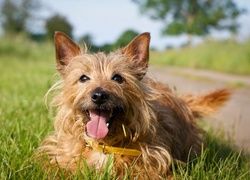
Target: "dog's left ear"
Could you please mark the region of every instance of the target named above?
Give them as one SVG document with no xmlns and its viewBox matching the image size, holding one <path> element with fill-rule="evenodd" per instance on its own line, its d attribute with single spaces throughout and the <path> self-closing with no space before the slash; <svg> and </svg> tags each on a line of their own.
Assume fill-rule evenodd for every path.
<svg viewBox="0 0 250 180">
<path fill-rule="evenodd" d="M 66 67 L 73 58 L 81 53 L 80 47 L 71 40 L 68 36 L 61 32 L 55 32 L 54 38 L 55 42 L 56 55 L 57 65 L 58 71 L 62 74 L 60 75 L 64 75 Z"/>
<path fill-rule="evenodd" d="M 150 33 L 146 32 L 144 33 L 143 33 L 134 38 L 129 44 L 122 49 L 122 53 L 130 57 L 133 61 L 132 66 L 131 68 L 135 70 L 137 73 L 138 79 L 141 80 L 144 76 L 146 74 L 148 65 L 149 57 L 149 49 L 150 37 Z"/>
</svg>

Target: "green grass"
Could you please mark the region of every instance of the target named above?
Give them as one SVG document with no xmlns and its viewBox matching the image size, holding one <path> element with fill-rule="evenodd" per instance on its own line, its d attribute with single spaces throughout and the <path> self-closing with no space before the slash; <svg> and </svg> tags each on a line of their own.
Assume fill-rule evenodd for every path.
<svg viewBox="0 0 250 180">
<path fill-rule="evenodd" d="M 151 63 L 154 64 L 162 65 L 179 66 L 195 68 L 205 69 L 234 74 L 250 75 L 250 40 L 242 44 L 237 43 L 236 41 L 210 41 L 194 47 L 187 47 L 180 49 L 173 49 L 162 52 L 157 52 L 153 51 L 151 54 Z"/>
<path fill-rule="evenodd" d="M 246 180 L 250 178 L 250 174 L 249 170 L 250 166 L 249 156 L 245 155 L 241 152 L 234 150 L 230 144 L 226 141 L 221 138 L 217 137 L 210 131 L 209 131 L 207 139 L 208 144 L 206 149 L 202 151 L 202 154 L 196 159 L 189 162 L 184 166 L 177 166 L 174 172 L 176 179 L 184 179 L 188 180 L 193 179 L 221 179 L 226 180 L 239 179 Z"/>
<path fill-rule="evenodd" d="M 35 149 L 40 142 L 42 137 L 53 129 L 51 128 L 52 121 L 45 106 L 43 97 L 48 88 L 52 85 L 51 81 L 54 71 L 51 65 L 53 64 L 53 46 L 48 44 L 43 44 L 39 45 L 31 42 L 26 41 L 23 37 L 15 37 L 13 38 L 1 39 L 0 48 L 0 70 L 1 74 L 0 81 L 0 141 L 0 165 L 1 169 L 0 174 L 0 179 L 34 179 L 36 173 L 36 169 L 30 159 Z"/>
<path fill-rule="evenodd" d="M 0 138 L 0 179 L 48 179 L 47 175 L 42 170 L 38 164 L 32 160 L 32 156 L 35 150 L 39 145 L 44 136 L 53 131 L 53 118 L 45 107 L 44 96 L 49 88 L 56 81 L 55 72 L 54 46 L 50 43 L 37 44 L 26 40 L 25 38 L 17 36 L 0 39 Z M 185 166 L 181 166 L 174 170 L 174 174 L 177 179 L 250 179 L 249 168 L 250 170 L 249 159 L 246 155 L 234 150 L 220 138 L 218 139 L 213 136 L 213 133 L 209 133 L 209 138 L 208 149 L 204 150 L 201 156 L 194 161 L 192 161 Z M 79 171 L 77 175 L 72 175 L 71 179 L 116 179 L 111 177 L 112 159 L 111 157 L 104 173 L 100 174 L 93 169 L 87 167 Z M 62 169 L 54 174 L 61 176 L 61 180 L 66 178 Z"/>
</svg>

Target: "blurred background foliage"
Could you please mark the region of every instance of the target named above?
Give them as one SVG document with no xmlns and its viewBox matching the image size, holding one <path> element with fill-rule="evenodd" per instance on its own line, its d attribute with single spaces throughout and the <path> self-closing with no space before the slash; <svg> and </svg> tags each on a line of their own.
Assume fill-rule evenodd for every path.
<svg viewBox="0 0 250 180">
<path fill-rule="evenodd" d="M 237 17 L 245 11 L 236 7 L 235 1 L 229 0 L 225 0 L 221 1 L 215 0 L 161 0 L 157 1 L 153 0 L 132 0 L 140 6 L 141 12 L 148 15 L 153 19 L 158 19 L 162 21 L 165 25 L 162 31 L 162 35 L 171 35 L 188 34 L 191 38 L 193 34 L 203 36 L 209 34 L 211 29 L 224 30 L 228 30 L 233 33 L 236 33 L 239 26 L 236 22 Z"/>
<path fill-rule="evenodd" d="M 246 74 L 250 74 L 250 52 L 249 41 L 245 41 L 244 43 L 240 43 L 234 38 L 240 25 L 236 21 L 237 17 L 246 12 L 246 10 L 238 8 L 234 0 L 225 0 L 221 1 L 215 0 L 161 0 L 157 1 L 153 0 L 132 0 L 138 7 L 142 14 L 151 18 L 162 22 L 163 28 L 158 30 L 162 32 L 163 39 L 167 35 L 178 36 L 186 33 L 189 37 L 186 43 L 182 45 L 179 49 L 173 49 L 173 47 L 166 47 L 165 51 L 152 53 L 151 59 L 153 63 L 158 64 L 181 66 L 185 66 L 195 68 L 203 68 L 231 73 Z M 2 28 L 2 43 L 8 37 L 23 36 L 28 39 L 37 43 L 45 43 L 53 41 L 53 36 L 55 31 L 62 31 L 79 43 L 85 42 L 92 52 L 104 51 L 108 53 L 119 47 L 122 47 L 129 43 L 139 32 L 132 29 L 124 30 L 114 42 L 96 45 L 94 41 L 94 37 L 90 34 L 84 34 L 78 38 L 73 37 L 73 32 L 74 28 L 66 17 L 59 14 L 55 14 L 46 19 L 38 16 L 38 12 L 43 9 L 43 4 L 38 0 L 0 0 L 0 24 Z M 231 39 L 222 41 L 217 41 L 211 40 L 209 35 L 212 30 L 228 31 L 231 32 Z M 45 33 L 37 33 L 33 31 L 35 22 L 42 19 L 45 21 Z M 203 43 L 196 46 L 191 46 L 192 42 L 193 36 L 198 36 L 203 38 Z M 9 48 L 5 47 L 1 47 L 0 51 L 3 52 Z M 227 54 L 229 48 L 232 55 Z M 217 60 L 219 55 L 220 61 Z"/>
<path fill-rule="evenodd" d="M 110 52 L 129 43 L 139 32 L 132 29 L 125 29 L 114 42 L 100 45 L 95 44 L 94 36 L 90 34 L 84 34 L 78 38 L 72 37 L 74 28 L 69 20 L 65 16 L 56 13 L 45 19 L 39 16 L 39 12 L 44 8 L 40 0 L 0 0 L 0 25 L 2 30 L 0 40 L 0 132 L 0 179 L 47 179 L 46 174 L 31 158 L 43 138 L 52 131 L 52 116 L 45 107 L 43 97 L 51 86 L 58 80 L 58 76 L 53 76 L 56 71 L 56 66 L 53 39 L 54 31 L 63 31 L 76 41 L 80 43 L 85 42 L 91 51 L 96 52 L 100 51 Z M 176 35 L 184 33 L 190 36 L 189 42 L 178 48 L 168 47 L 162 51 L 151 48 L 150 63 L 154 65 L 167 66 L 178 66 L 207 69 L 229 73 L 250 75 L 250 40 L 245 39 L 244 43 L 239 43 L 234 37 L 239 27 L 235 19 L 245 11 L 240 9 L 230 0 L 147 0 L 133 0 L 138 6 L 142 13 L 152 18 L 162 21 L 163 29 L 159 29 L 162 33 L 162 38 L 168 34 Z M 222 154 L 226 157 L 225 151 L 216 152 L 211 144 L 210 147 L 211 153 L 203 157 L 196 166 L 188 163 L 179 179 L 249 179 L 249 161 L 242 160 L 239 153 L 233 153 L 231 157 L 223 159 L 216 156 Z M 220 41 L 208 38 L 211 29 L 219 29 L 223 31 L 231 31 L 232 35 L 230 39 Z M 45 21 L 44 33 L 35 33 L 34 28 L 39 20 Z M 189 43 L 196 34 L 204 39 L 203 43 L 196 45 Z M 223 147 L 220 142 L 217 146 L 223 150 Z M 213 163 L 203 163 L 208 160 Z M 95 179 L 104 179 L 99 176 Z M 191 165 L 193 170 L 188 170 Z M 89 174 L 96 173 L 92 170 Z M 77 176 L 71 179 L 79 179 Z"/>
</svg>

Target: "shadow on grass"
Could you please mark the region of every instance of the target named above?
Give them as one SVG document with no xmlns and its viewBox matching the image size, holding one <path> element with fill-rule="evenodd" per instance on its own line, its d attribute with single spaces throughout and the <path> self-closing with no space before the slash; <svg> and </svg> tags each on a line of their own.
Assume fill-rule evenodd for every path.
<svg viewBox="0 0 250 180">
<path fill-rule="evenodd" d="M 216 137 L 213 133 L 209 132 L 206 137 L 207 146 L 202 151 L 200 156 L 195 159 L 188 162 L 187 164 L 183 165 L 178 164 L 173 166 L 173 171 L 175 179 L 221 179 L 225 180 L 240 179 L 250 179 L 250 158 L 249 153 L 244 152 L 238 149 L 221 137 Z"/>
</svg>

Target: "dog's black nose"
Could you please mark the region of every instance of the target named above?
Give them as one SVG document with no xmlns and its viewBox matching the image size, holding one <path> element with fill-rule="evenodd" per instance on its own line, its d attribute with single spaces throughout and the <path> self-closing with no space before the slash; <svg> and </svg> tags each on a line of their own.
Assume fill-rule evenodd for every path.
<svg viewBox="0 0 250 180">
<path fill-rule="evenodd" d="M 108 100 L 108 95 L 106 91 L 105 93 L 105 91 L 101 89 L 99 89 L 95 90 L 92 94 L 92 102 L 94 102 L 96 104 L 100 105 L 104 103 Z"/>
</svg>

